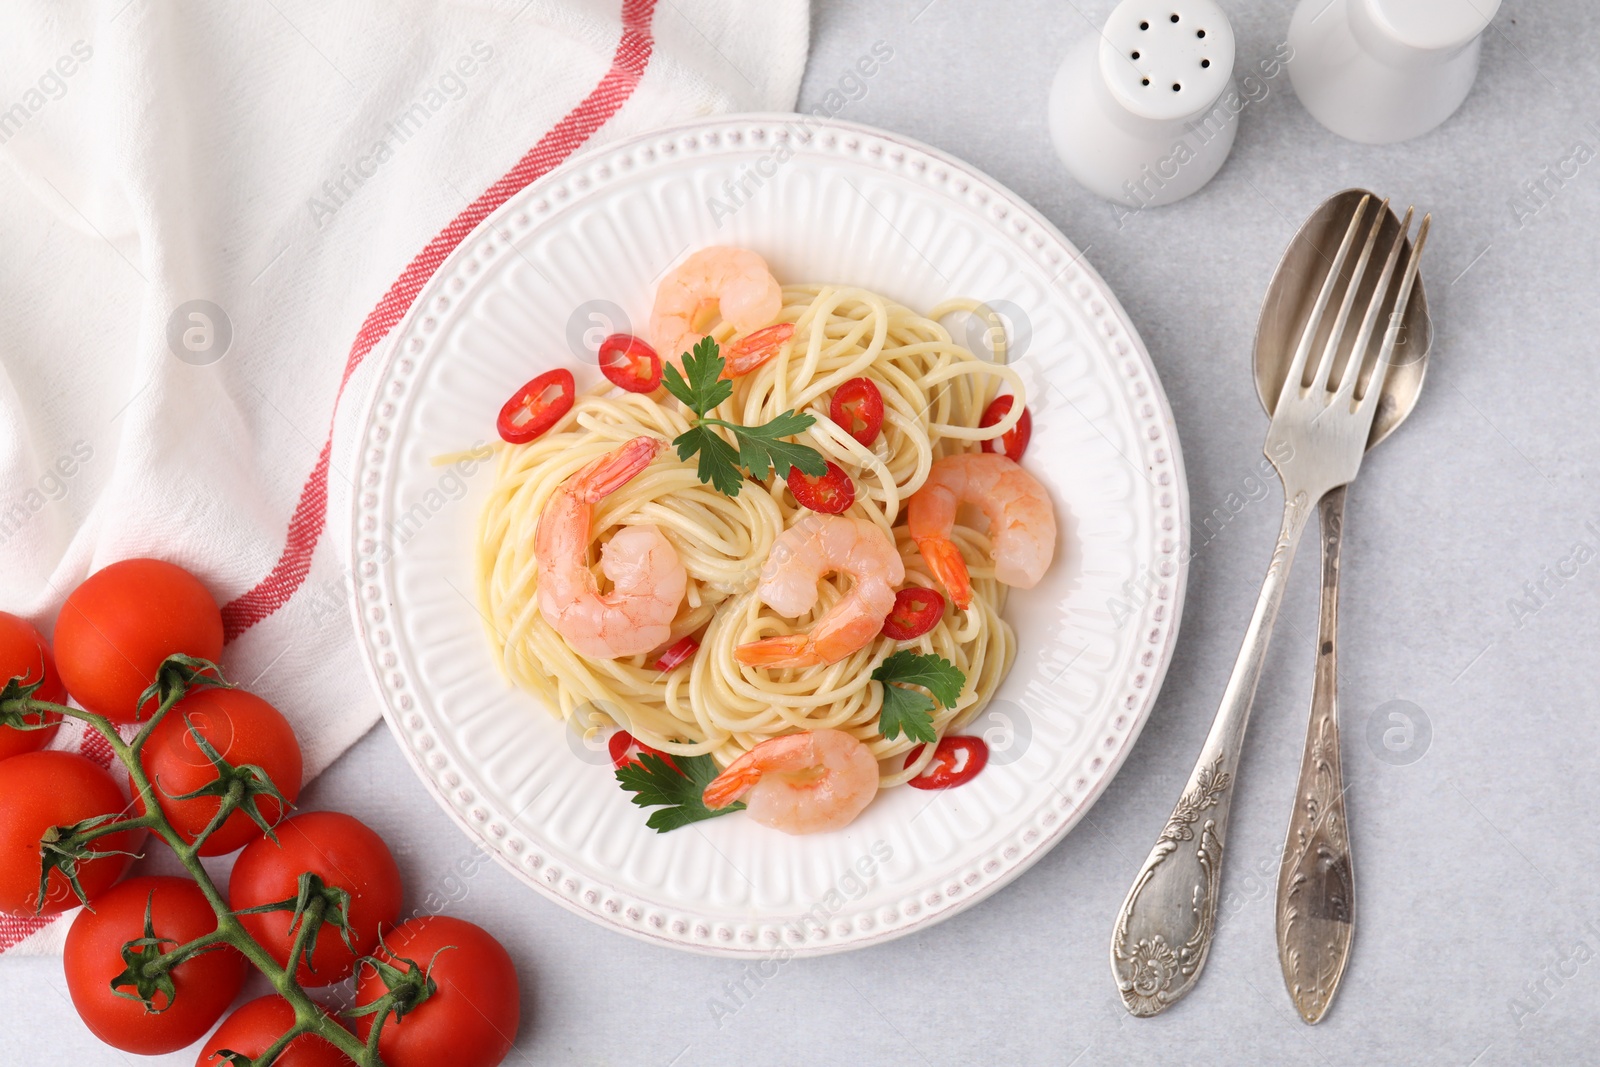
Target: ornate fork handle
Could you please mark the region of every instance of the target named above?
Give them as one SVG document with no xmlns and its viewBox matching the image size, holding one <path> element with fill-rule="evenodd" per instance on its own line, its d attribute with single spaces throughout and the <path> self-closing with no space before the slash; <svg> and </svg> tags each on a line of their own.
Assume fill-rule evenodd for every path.
<svg viewBox="0 0 1600 1067">
<path fill-rule="evenodd" d="M 1224 845 L 1241 747 L 1273 624 L 1281 604 L 1294 551 L 1312 513 L 1307 491 L 1286 492 L 1285 510 L 1278 540 L 1238 657 L 1203 749 L 1182 795 L 1123 903 L 1112 935 L 1111 964 L 1127 1011 L 1137 1016 L 1157 1015 L 1189 991 L 1204 965 L 1215 929 Z"/>
<path fill-rule="evenodd" d="M 1319 505 L 1323 551 L 1318 647 L 1312 704 L 1301 768 L 1278 881 L 1276 924 L 1280 962 L 1288 990 L 1305 1022 L 1316 1023 L 1323 1017 L 1345 970 L 1353 934 L 1353 872 L 1345 809 L 1337 708 L 1337 628 L 1339 578 L 1346 486 L 1328 492 Z"/>
</svg>

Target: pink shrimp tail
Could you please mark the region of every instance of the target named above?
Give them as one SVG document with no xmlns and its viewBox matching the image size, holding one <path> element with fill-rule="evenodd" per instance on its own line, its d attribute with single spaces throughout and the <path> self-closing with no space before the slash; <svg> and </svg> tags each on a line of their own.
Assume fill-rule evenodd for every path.
<svg viewBox="0 0 1600 1067">
<path fill-rule="evenodd" d="M 733 657 L 740 663 L 747 666 L 773 668 L 814 666 L 827 662 L 817 649 L 809 634 L 794 634 L 782 636 L 774 636 L 736 646 Z"/>
<path fill-rule="evenodd" d="M 736 759 L 702 791 L 702 800 L 709 809 L 716 810 L 734 802 L 752 788 L 768 773 L 799 771 L 812 765 L 816 759 L 814 736 L 808 731 L 768 739 Z"/>
<path fill-rule="evenodd" d="M 928 537 L 915 539 L 920 553 L 932 572 L 946 588 L 956 606 L 963 610 L 970 606 L 972 595 L 970 577 L 964 560 L 954 542 L 943 537 Z"/>
<path fill-rule="evenodd" d="M 795 332 L 795 325 L 791 323 L 781 323 L 757 331 L 730 345 L 724 353 L 725 364 L 721 377 L 727 379 L 735 378 L 754 371 L 775 357 L 783 345 L 791 340 Z"/>
<path fill-rule="evenodd" d="M 745 753 L 704 788 L 702 796 L 703 803 L 711 810 L 718 810 L 732 804 L 757 783 L 761 777 L 761 772 L 752 758 L 753 753 Z"/>
<path fill-rule="evenodd" d="M 736 775 L 730 775 L 726 772 L 708 784 L 703 792 L 702 799 L 706 807 L 712 810 L 719 810 L 735 802 L 759 781 L 761 776 L 760 772 L 752 767 Z"/>
<path fill-rule="evenodd" d="M 647 467 L 665 445 L 663 441 L 647 435 L 642 435 L 629 440 L 615 450 L 601 457 L 578 472 L 570 481 L 569 488 L 573 496 L 582 503 L 593 504 L 620 488 Z"/>
</svg>

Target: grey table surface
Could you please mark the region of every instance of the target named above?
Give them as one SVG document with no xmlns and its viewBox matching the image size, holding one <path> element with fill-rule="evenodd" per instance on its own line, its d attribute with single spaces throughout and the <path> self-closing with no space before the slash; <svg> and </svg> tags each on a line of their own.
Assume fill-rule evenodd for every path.
<svg viewBox="0 0 1600 1067">
<path fill-rule="evenodd" d="M 486 862 L 428 797 L 380 726 L 307 789 L 302 806 L 349 810 L 393 842 L 414 904 L 433 891 L 508 944 L 524 982 L 523 1031 L 510 1063 L 599 1064 L 1315 1063 L 1502 1064 L 1594 1062 L 1600 1031 L 1600 834 L 1596 834 L 1600 604 L 1600 424 L 1592 391 L 1600 246 L 1600 125 L 1600 12 L 1580 0 L 1505 4 L 1486 38 L 1475 91 L 1445 126 L 1411 143 L 1376 148 L 1340 141 L 1304 112 L 1285 76 L 1259 84 L 1226 167 L 1194 198 L 1127 218 L 1071 183 L 1054 156 L 1045 129 L 1045 90 L 1065 49 L 1104 20 L 1111 2 L 817 1 L 801 106 L 909 134 L 973 162 L 1027 198 L 1074 240 L 1116 291 L 1146 342 L 1171 401 L 1185 455 L 1194 516 L 1188 597 L 1177 652 L 1157 705 L 1126 765 L 1078 828 L 1016 882 L 959 916 L 878 948 L 763 967 L 669 951 L 606 931 L 551 904 Z M 1281 983 L 1273 936 L 1272 892 L 1310 696 L 1316 576 L 1303 553 L 1265 672 L 1236 799 L 1219 932 L 1204 979 L 1186 1000 L 1156 1020 L 1133 1020 L 1120 1008 L 1106 959 L 1111 920 L 1196 756 L 1230 667 L 1276 532 L 1280 490 L 1257 469 L 1265 424 L 1250 381 L 1250 347 L 1259 298 L 1296 223 L 1331 191 L 1363 184 L 1436 213 L 1425 273 L 1437 329 L 1427 390 L 1408 425 L 1370 458 L 1351 497 L 1345 560 L 1342 691 L 1359 910 L 1352 962 L 1331 1015 L 1314 1029 L 1298 1021 Z M 94 1041 L 72 1014 L 57 959 L 0 964 L 0 1064 L 133 1063 Z M 1240 77 L 1271 55 L 1285 32 L 1291 4 L 1232 0 Z M 860 92 L 846 75 L 878 40 L 895 54 Z M 1543 203 L 1524 186 L 1550 174 Z M 193 1053 L 136 1062 L 192 1064 Z"/>
</svg>

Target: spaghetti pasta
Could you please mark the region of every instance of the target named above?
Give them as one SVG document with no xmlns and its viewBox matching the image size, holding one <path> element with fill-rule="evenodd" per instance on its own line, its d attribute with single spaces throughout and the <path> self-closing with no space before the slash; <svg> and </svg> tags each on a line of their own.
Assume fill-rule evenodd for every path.
<svg viewBox="0 0 1600 1067">
<path fill-rule="evenodd" d="M 920 773 L 935 753 L 931 744 L 906 766 L 912 739 L 881 737 L 878 722 L 883 687 L 870 679 L 875 667 L 900 646 L 945 657 L 967 679 L 956 703 L 932 712 L 940 737 L 972 720 L 989 701 L 1015 658 L 1015 634 L 1002 617 L 1006 587 L 995 578 L 986 531 L 960 522 L 951 535 L 969 564 L 974 598 L 965 612 L 948 605 L 934 628 L 907 644 L 881 635 L 837 662 L 802 668 L 765 669 L 741 665 L 733 650 L 759 638 L 805 631 L 846 593 L 851 579 L 841 574 L 823 578 L 816 607 L 801 619 L 779 616 L 756 597 L 756 577 L 779 535 L 806 514 L 781 478 L 749 482 L 732 498 L 699 481 L 694 464 L 664 448 L 642 472 L 594 505 L 589 555 L 623 526 L 653 524 L 666 535 L 689 577 L 668 645 L 697 634 L 700 648 L 683 668 L 656 670 L 657 652 L 617 659 L 580 657 L 538 610 L 534 531 L 551 494 L 577 471 L 641 434 L 669 442 L 690 427 L 693 415 L 672 399 L 621 391 L 603 381 L 579 393 L 572 407 L 544 436 L 523 445 L 500 445 L 492 488 L 481 513 L 476 546 L 477 594 L 498 659 L 508 678 L 584 729 L 614 722 L 651 747 L 680 756 L 708 753 L 723 767 L 761 742 L 795 730 L 841 729 L 867 745 L 879 764 L 881 786 L 899 784 Z M 776 322 L 794 324 L 793 338 L 767 363 L 738 378 L 715 417 L 751 427 L 791 409 L 817 416 L 798 439 L 852 475 L 856 494 L 847 514 L 872 522 L 889 536 L 904 562 L 907 585 L 939 586 L 905 528 L 905 506 L 941 457 L 972 451 L 1013 428 L 1024 410 L 1024 382 L 1004 361 L 1003 330 L 990 330 L 997 359 L 981 359 L 954 341 L 939 319 L 955 311 L 987 313 L 977 301 L 949 301 L 926 317 L 868 290 L 845 286 L 785 286 Z M 859 376 L 872 379 L 883 395 L 883 431 L 868 448 L 828 418 L 828 398 L 842 383 Z M 992 426 L 979 428 L 980 416 L 1003 388 L 1019 397 L 1011 411 Z M 720 344 L 732 340 L 733 327 L 724 323 L 710 333 Z"/>
</svg>

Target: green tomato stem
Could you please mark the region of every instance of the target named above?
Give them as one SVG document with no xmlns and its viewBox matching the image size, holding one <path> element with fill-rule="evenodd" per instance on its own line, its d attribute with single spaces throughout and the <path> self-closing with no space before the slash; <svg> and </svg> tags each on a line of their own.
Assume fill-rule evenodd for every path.
<svg viewBox="0 0 1600 1067">
<path fill-rule="evenodd" d="M 147 975 L 167 973 L 182 963 L 207 951 L 227 944 L 227 939 L 219 929 L 177 947 L 153 959 L 142 967 Z"/>
<path fill-rule="evenodd" d="M 292 1041 L 305 1034 L 315 1032 L 315 1020 L 301 1018 L 297 1011 L 295 1022 L 288 1031 L 283 1034 L 264 1050 L 252 1059 L 256 1065 L 269 1065 L 274 1063 Z"/>
<path fill-rule="evenodd" d="M 146 814 L 118 820 L 75 833 L 73 837 L 78 840 L 87 843 L 109 835 L 136 830 L 155 830 L 155 821 Z"/>
<path fill-rule="evenodd" d="M 291 946 L 288 963 L 285 968 L 288 973 L 296 975 L 305 953 L 310 938 L 322 925 L 325 902 L 319 895 L 310 900 L 300 918 L 300 922 Z"/>
<path fill-rule="evenodd" d="M 184 690 L 180 687 L 166 700 L 160 703 L 149 719 L 141 725 L 133 740 L 127 746 L 133 757 L 138 757 L 150 736 L 172 707 L 184 694 Z"/>
<path fill-rule="evenodd" d="M 363 1049 L 364 1053 L 374 1063 L 379 1062 L 378 1055 L 378 1049 L 381 1033 L 389 1014 L 386 1005 L 384 1009 L 376 1014 Z"/>
<path fill-rule="evenodd" d="M 183 694 L 182 687 L 158 707 L 131 743 L 123 739 L 115 724 L 102 715 L 46 701 L 23 697 L 0 702 L 0 712 L 46 712 L 79 719 L 102 735 L 129 774 L 135 793 L 144 804 L 145 815 L 120 822 L 119 829 L 139 825 L 165 841 L 218 916 L 216 931 L 158 958 L 158 962 L 201 945 L 201 951 L 227 943 L 242 954 L 295 1010 L 296 1025 L 254 1061 L 261 1067 L 266 1067 L 294 1037 L 312 1032 L 336 1047 L 360 1067 L 385 1067 L 377 1052 L 377 1040 L 387 1011 L 374 1020 L 370 1040 L 363 1043 L 306 994 L 291 971 L 278 963 L 242 925 L 200 860 L 198 848 L 205 835 L 231 813 L 226 802 L 219 807 L 218 816 L 195 843 L 186 842 L 175 830 L 157 802 L 154 786 L 138 757 L 152 730 Z M 110 828 L 95 828 L 93 835 L 112 832 Z"/>
<path fill-rule="evenodd" d="M 192 847 L 198 852 L 209 837 L 225 823 L 238 807 L 239 800 L 243 797 L 244 788 L 241 782 L 235 781 L 230 784 L 227 795 L 220 798 L 218 810 L 205 827 L 193 838 Z"/>
</svg>

